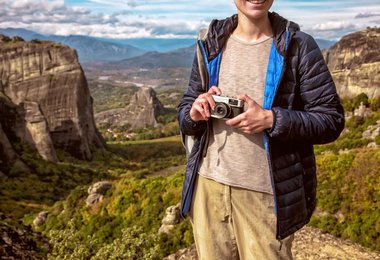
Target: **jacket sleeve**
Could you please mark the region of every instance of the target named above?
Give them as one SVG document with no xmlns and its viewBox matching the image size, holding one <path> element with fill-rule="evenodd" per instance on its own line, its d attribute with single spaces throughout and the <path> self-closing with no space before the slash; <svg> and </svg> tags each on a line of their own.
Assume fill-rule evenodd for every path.
<svg viewBox="0 0 380 260">
<path fill-rule="evenodd" d="M 206 129 L 207 125 L 207 121 L 202 121 L 194 122 L 190 117 L 190 110 L 195 100 L 200 94 L 204 93 L 204 91 L 198 65 L 197 55 L 195 55 L 190 76 L 188 88 L 181 100 L 179 105 L 177 109 L 179 113 L 177 115 L 181 132 L 186 135 L 201 135 Z"/>
<path fill-rule="evenodd" d="M 318 46 L 313 38 L 305 34 L 299 43 L 299 63 L 296 67 L 299 81 L 299 91 L 301 99 L 304 105 L 303 111 L 292 110 L 279 107 L 273 107 L 272 110 L 274 114 L 274 124 L 271 130 L 268 131 L 270 137 L 285 140 L 298 140 L 316 144 L 320 144 L 333 141 L 338 138 L 344 127 L 344 112 L 331 75 L 325 62 Z"/>
</svg>

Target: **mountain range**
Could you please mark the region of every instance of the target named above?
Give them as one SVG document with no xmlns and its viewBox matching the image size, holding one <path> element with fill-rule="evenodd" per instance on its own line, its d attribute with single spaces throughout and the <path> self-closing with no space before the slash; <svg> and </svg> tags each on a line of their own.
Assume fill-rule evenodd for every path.
<svg viewBox="0 0 380 260">
<path fill-rule="evenodd" d="M 99 38 L 81 35 L 70 35 L 66 36 L 41 34 L 33 31 L 21 28 L 0 28 L 0 34 L 2 34 L 10 37 L 19 36 L 26 40 L 32 40 L 34 39 L 60 42 L 77 50 L 80 62 L 107 61 L 114 61 L 132 58 L 145 54 L 148 52 L 155 57 L 151 59 L 156 59 L 160 52 L 180 52 L 184 49 L 195 44 L 196 40 L 195 38 L 180 39 L 165 39 L 147 38 L 125 39 L 121 39 Z M 321 49 L 326 49 L 333 45 L 336 42 L 323 39 L 315 39 Z"/>
</svg>

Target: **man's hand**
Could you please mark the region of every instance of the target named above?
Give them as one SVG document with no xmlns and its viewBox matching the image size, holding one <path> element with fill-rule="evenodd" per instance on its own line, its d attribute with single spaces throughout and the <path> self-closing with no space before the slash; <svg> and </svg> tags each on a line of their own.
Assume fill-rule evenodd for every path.
<svg viewBox="0 0 380 260">
<path fill-rule="evenodd" d="M 271 110 L 265 110 L 252 99 L 248 95 L 243 95 L 238 97 L 239 99 L 244 101 L 248 106 L 247 110 L 241 114 L 225 122 L 228 125 L 239 129 L 243 132 L 247 134 L 252 134 L 259 133 L 266 129 L 270 129 L 273 124 L 273 114 Z"/>
<path fill-rule="evenodd" d="M 190 118 L 195 122 L 203 120 L 209 120 L 209 119 L 211 115 L 210 108 L 213 110 L 215 106 L 215 103 L 212 97 L 213 94 L 221 95 L 221 91 L 218 87 L 214 86 L 212 86 L 207 93 L 202 94 L 197 97 L 192 106 L 190 112 Z"/>
</svg>

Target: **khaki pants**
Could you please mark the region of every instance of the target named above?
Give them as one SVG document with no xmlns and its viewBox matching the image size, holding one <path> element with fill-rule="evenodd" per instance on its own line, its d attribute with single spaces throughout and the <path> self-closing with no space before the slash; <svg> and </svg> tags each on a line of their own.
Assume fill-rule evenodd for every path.
<svg viewBox="0 0 380 260">
<path fill-rule="evenodd" d="M 198 175 L 197 181 L 194 192 L 192 204 L 190 212 L 190 218 L 193 228 L 194 237 L 199 259 L 203 260 L 222 260 L 236 259 L 253 260 L 292 259 L 291 246 L 293 239 L 293 235 L 283 240 L 281 245 L 280 241 L 276 240 L 276 218 L 274 214 L 274 203 L 272 195 L 224 185 Z"/>
</svg>

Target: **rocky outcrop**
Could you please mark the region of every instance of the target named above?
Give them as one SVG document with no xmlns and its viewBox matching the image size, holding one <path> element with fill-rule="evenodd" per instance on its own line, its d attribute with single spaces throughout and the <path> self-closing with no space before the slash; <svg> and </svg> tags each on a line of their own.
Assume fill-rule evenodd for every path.
<svg viewBox="0 0 380 260">
<path fill-rule="evenodd" d="M 41 212 L 40 212 L 34 220 L 33 223 L 34 227 L 36 227 L 40 226 L 45 223 L 46 220 L 49 213 L 48 211 L 43 211 Z"/>
<path fill-rule="evenodd" d="M 318 229 L 306 226 L 296 233 L 292 248 L 293 256 L 295 260 L 315 260 L 344 259 L 354 259 L 367 260 L 380 259 L 380 252 L 373 252 L 349 241 L 339 239 L 331 235 L 324 233 Z M 178 252 L 165 258 L 165 260 L 196 260 L 198 259 L 195 246 L 192 247 L 178 251 Z"/>
<path fill-rule="evenodd" d="M 146 87 L 142 87 L 139 91 L 134 94 L 128 106 L 124 108 L 114 109 L 102 112 L 95 115 L 95 119 L 97 124 L 108 124 L 112 126 L 120 126 L 129 125 L 131 129 L 143 128 L 147 126 L 157 126 L 158 124 L 156 119 L 158 114 L 162 112 L 164 108 L 161 103 L 156 96 L 155 91 L 151 88 Z"/>
<path fill-rule="evenodd" d="M 380 28 L 374 28 L 350 34 L 344 37 L 327 51 L 325 54 L 325 59 L 331 72 L 337 87 L 338 92 L 341 97 L 354 97 L 364 92 L 370 98 L 380 96 L 380 53 L 378 49 L 380 45 Z"/>
<path fill-rule="evenodd" d="M 57 162 L 58 161 L 55 149 L 50 134 L 49 130 L 48 123 L 43 115 L 37 102 L 26 101 L 22 103 L 23 112 L 25 110 L 25 119 L 26 123 L 25 134 L 23 140 L 25 140 L 29 143 L 36 148 L 39 153 L 45 160 L 53 162 Z"/>
<path fill-rule="evenodd" d="M 11 127 L 17 133 L 17 137 L 32 144 L 45 160 L 56 161 L 56 157 L 54 147 L 58 147 L 81 159 L 91 159 L 93 150 L 104 147 L 104 142 L 96 128 L 93 116 L 92 100 L 83 71 L 78 61 L 76 51 L 66 46 L 52 42 L 45 42 L 37 41 L 25 42 L 18 39 L 9 40 L 5 37 L 0 37 L 0 94 L 8 98 L 15 106 L 20 120 Z M 1 118 L 1 123 L 8 118 Z M 1 111 L 2 116 L 4 111 Z"/>
<path fill-rule="evenodd" d="M 166 213 L 164 218 L 163 218 L 161 227 L 160 227 L 158 232 L 159 234 L 162 233 L 170 234 L 172 229 L 174 228 L 176 224 L 180 223 L 181 219 L 180 214 L 180 204 L 176 204 L 178 205 L 171 206 L 167 208 L 165 213 Z"/>
<path fill-rule="evenodd" d="M 95 183 L 89 187 L 88 192 L 89 195 L 88 196 L 86 199 L 86 205 L 89 206 L 93 206 L 98 203 L 102 201 L 105 194 L 112 186 L 112 183 L 108 181 L 103 181 Z"/>
</svg>

